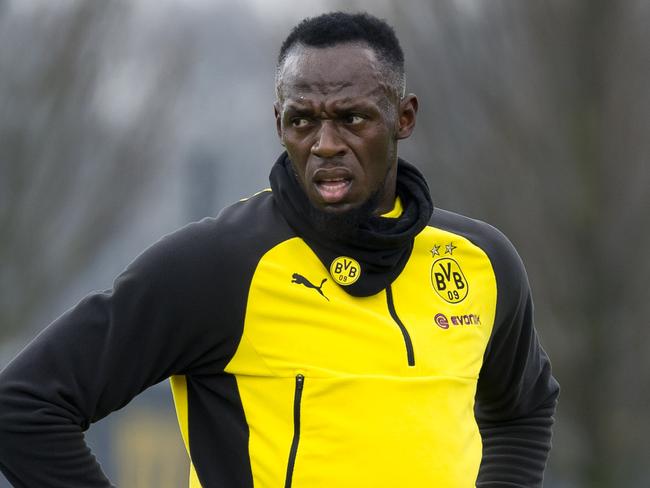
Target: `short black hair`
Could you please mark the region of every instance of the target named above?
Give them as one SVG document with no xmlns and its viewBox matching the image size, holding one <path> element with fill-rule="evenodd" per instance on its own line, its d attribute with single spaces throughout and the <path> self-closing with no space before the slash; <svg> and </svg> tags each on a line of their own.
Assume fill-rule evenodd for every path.
<svg viewBox="0 0 650 488">
<path fill-rule="evenodd" d="M 277 68 L 280 70 L 290 50 L 297 45 L 325 48 L 345 43 L 365 43 L 376 53 L 378 58 L 392 73 L 396 79 L 398 91 L 402 94 L 404 90 L 404 55 L 398 39 L 393 28 L 385 21 L 367 13 L 351 13 L 337 11 L 305 19 L 295 26 L 282 44 L 278 58 Z"/>
</svg>

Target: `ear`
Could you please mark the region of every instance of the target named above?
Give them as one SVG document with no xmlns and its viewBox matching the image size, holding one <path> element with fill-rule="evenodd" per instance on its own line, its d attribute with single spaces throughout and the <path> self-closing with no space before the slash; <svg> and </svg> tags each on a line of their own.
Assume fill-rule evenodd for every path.
<svg viewBox="0 0 650 488">
<path fill-rule="evenodd" d="M 277 101 L 274 104 L 274 113 L 276 124 L 276 131 L 282 145 L 284 146 L 283 142 L 282 141 L 282 133 L 281 114 L 281 110 L 280 103 L 281 102 Z"/>
<path fill-rule="evenodd" d="M 407 95 L 399 102 L 398 113 L 398 122 L 397 139 L 405 139 L 409 137 L 413 131 L 416 123 L 416 119 L 419 103 L 416 95 L 411 93 Z"/>
</svg>

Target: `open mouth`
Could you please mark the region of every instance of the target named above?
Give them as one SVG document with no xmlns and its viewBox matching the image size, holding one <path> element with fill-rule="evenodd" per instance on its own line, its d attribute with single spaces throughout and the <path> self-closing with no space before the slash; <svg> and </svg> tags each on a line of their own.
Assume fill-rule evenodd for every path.
<svg viewBox="0 0 650 488">
<path fill-rule="evenodd" d="M 314 176 L 314 183 L 315 187 L 323 201 L 328 204 L 335 204 L 344 201 L 350 190 L 352 182 L 352 177 L 346 169 L 340 168 L 322 169 L 317 170 Z"/>
<path fill-rule="evenodd" d="M 327 203 L 339 203 L 344 199 L 348 192 L 351 184 L 351 180 L 341 179 L 334 179 L 330 180 L 325 180 L 316 182 L 316 187 L 323 200 Z"/>
</svg>

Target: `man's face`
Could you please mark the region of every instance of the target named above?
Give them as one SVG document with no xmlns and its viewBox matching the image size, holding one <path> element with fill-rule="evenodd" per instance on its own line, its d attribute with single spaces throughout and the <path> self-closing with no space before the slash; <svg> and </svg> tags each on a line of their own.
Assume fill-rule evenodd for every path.
<svg viewBox="0 0 650 488">
<path fill-rule="evenodd" d="M 412 94 L 400 100 L 394 88 L 387 82 L 384 71 L 373 50 L 357 44 L 343 44 L 325 48 L 297 47 L 290 52 L 283 65 L 278 80 L 278 99 L 274 105 L 278 134 L 296 171 L 298 179 L 310 201 L 317 209 L 332 213 L 341 213 L 360 208 L 371 198 L 377 198 L 376 214 L 383 213 L 392 208 L 395 196 L 398 140 L 409 136 L 414 126 L 418 100 Z"/>
</svg>

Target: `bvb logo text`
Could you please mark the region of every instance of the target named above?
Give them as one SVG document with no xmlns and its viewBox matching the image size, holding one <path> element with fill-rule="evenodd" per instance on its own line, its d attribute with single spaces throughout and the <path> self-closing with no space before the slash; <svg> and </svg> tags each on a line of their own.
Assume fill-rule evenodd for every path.
<svg viewBox="0 0 650 488">
<path fill-rule="evenodd" d="M 353 284 L 359 279 L 361 272 L 361 268 L 359 264 L 355 259 L 345 256 L 339 256 L 331 264 L 330 269 L 330 273 L 333 279 L 339 284 L 343 286 L 347 286 Z"/>
<path fill-rule="evenodd" d="M 431 269 L 431 283 L 433 288 L 440 297 L 449 303 L 458 303 L 465 299 L 468 293 L 468 283 L 458 263 L 453 258 L 441 258 L 434 262 Z"/>
</svg>

